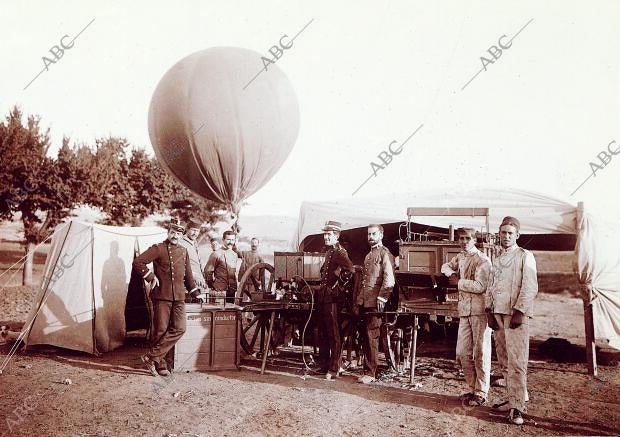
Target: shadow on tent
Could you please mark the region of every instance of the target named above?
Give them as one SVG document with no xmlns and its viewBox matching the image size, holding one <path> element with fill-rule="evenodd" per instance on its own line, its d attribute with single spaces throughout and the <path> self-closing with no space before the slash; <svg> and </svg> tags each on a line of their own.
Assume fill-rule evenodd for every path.
<svg viewBox="0 0 620 437">
<path fill-rule="evenodd" d="M 37 299 L 37 303 L 30 316 L 30 322 L 23 328 L 29 332 L 26 343 L 28 349 L 38 345 L 48 345 L 70 350 L 82 351 L 98 355 L 103 352 L 108 352 L 124 344 L 127 338 L 138 338 L 150 340 L 150 329 L 152 317 L 152 305 L 147 288 L 139 274 L 132 270 L 127 281 L 126 265 L 131 265 L 128 261 L 119 257 L 119 245 L 117 241 L 109 241 L 109 255 L 101 264 L 100 293 L 95 293 L 94 274 L 84 274 L 92 268 L 92 255 L 85 251 L 86 245 L 70 260 L 66 262 L 67 253 L 62 247 L 53 255 Z M 132 261 L 137 255 L 138 250 L 137 245 L 130 256 Z M 83 293 L 87 288 L 91 288 L 92 293 Z"/>
</svg>

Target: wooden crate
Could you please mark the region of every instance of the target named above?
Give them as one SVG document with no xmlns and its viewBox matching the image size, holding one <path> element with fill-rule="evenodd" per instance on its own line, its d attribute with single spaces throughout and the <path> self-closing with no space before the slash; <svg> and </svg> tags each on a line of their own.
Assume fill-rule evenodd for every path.
<svg viewBox="0 0 620 437">
<path fill-rule="evenodd" d="M 455 256 L 461 251 L 459 244 L 453 241 L 416 241 L 412 242 L 404 242 L 399 247 L 399 272 L 403 272 L 427 275 L 441 275 L 441 266 Z M 493 260 L 494 256 L 493 246 L 487 243 L 476 245 L 479 249 Z"/>
<path fill-rule="evenodd" d="M 182 338 L 176 344 L 174 350 L 174 369 L 182 371 L 187 370 L 194 371 L 239 369 L 240 361 L 240 350 L 239 346 L 240 330 L 240 313 L 238 307 L 232 306 L 225 308 L 213 305 L 186 304 L 186 331 Z"/>
<path fill-rule="evenodd" d="M 292 280 L 294 275 L 298 275 L 302 277 L 307 281 L 319 281 L 321 276 L 320 270 L 325 258 L 325 254 L 318 252 L 274 252 L 274 278 L 288 281 Z"/>
</svg>

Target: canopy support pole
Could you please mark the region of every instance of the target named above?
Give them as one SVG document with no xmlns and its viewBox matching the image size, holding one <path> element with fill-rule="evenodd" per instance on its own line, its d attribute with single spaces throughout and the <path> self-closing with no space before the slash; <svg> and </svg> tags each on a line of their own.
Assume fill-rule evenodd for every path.
<svg viewBox="0 0 620 437">
<path fill-rule="evenodd" d="M 594 329 L 594 320 L 592 300 L 593 300 L 592 289 L 591 284 L 581 284 L 584 310 L 585 338 L 586 355 L 588 371 L 589 375 L 597 376 L 597 366 L 596 351 Z M 577 222 L 577 238 L 579 242 L 581 238 L 584 210 L 584 206 L 583 202 L 578 202 L 576 218 Z"/>
</svg>

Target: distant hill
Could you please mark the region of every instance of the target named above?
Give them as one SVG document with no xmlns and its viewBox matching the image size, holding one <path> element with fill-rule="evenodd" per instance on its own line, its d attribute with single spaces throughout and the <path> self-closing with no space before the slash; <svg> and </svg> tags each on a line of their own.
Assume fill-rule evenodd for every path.
<svg viewBox="0 0 620 437">
<path fill-rule="evenodd" d="M 257 237 L 260 239 L 279 240 L 289 241 L 296 229 L 298 218 L 289 216 L 245 216 L 242 214 L 239 219 L 239 224 L 241 227 L 241 236 L 245 240 L 246 238 Z"/>
</svg>

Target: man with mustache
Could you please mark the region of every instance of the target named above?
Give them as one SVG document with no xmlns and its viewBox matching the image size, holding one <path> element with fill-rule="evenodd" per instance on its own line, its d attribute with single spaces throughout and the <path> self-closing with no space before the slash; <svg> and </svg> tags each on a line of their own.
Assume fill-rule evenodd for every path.
<svg viewBox="0 0 620 437">
<path fill-rule="evenodd" d="M 486 296 L 486 308 L 488 324 L 495 333 L 496 346 L 499 364 L 507 372 L 506 387 L 508 401 L 492 406 L 502 411 L 509 411 L 509 420 L 518 426 L 524 423 L 523 413 L 528 399 L 527 384 L 527 369 L 529 354 L 529 320 L 533 315 L 533 302 L 538 290 L 536 261 L 532 253 L 518 246 L 516 241 L 519 237 L 520 223 L 518 219 L 508 216 L 502 220 L 499 231 L 501 251 L 494 260 Z"/>
<path fill-rule="evenodd" d="M 366 384 L 375 381 L 378 363 L 379 338 L 382 319 L 377 313 L 383 311 L 395 285 L 394 262 L 394 257 L 386 247 L 382 245 L 384 230 L 380 224 L 369 224 L 367 236 L 371 248 L 364 261 L 362 282 L 357 299 L 358 312 L 364 324 L 364 331 L 362 335 L 364 344 L 365 366 L 368 374 L 359 378 L 358 382 Z"/>
<path fill-rule="evenodd" d="M 134 259 L 133 266 L 146 281 L 150 283 L 151 292 L 150 297 L 153 303 L 152 345 L 148 353 L 140 357 L 142 361 L 153 375 L 169 376 L 173 365 L 172 348 L 185 332 L 186 326 L 185 303 L 185 288 L 190 291 L 191 296 L 197 298 L 200 293 L 192 274 L 188 252 L 179 242 L 182 237 L 184 229 L 179 220 L 172 218 L 168 227 L 168 237 L 164 242 L 154 245 Z M 152 273 L 146 265 L 152 262 L 154 271 Z"/>
<path fill-rule="evenodd" d="M 226 295 L 226 301 L 230 303 L 235 303 L 235 296 L 237 289 L 237 267 L 242 256 L 241 252 L 236 247 L 236 241 L 237 235 L 233 230 L 228 230 L 223 233 L 223 246 L 211 255 L 205 268 L 204 274 L 210 287 L 217 291 L 225 291 Z"/>
<path fill-rule="evenodd" d="M 490 259 L 476 248 L 476 231 L 472 228 L 460 228 L 455 231 L 462 251 L 441 267 L 441 272 L 450 278 L 450 284 L 458 287 L 458 304 L 459 326 L 456 350 L 457 361 L 461 364 L 466 382 L 471 390 L 463 396 L 463 400 L 471 406 L 480 406 L 486 402 L 490 384 L 491 358 L 491 331 L 488 326 L 485 311 L 485 297 L 491 266 Z"/>
<path fill-rule="evenodd" d="M 189 256 L 192 273 L 198 287 L 202 289 L 206 288 L 206 281 L 203 274 L 203 264 L 199 254 L 197 241 L 196 241 L 202 226 L 201 222 L 193 218 L 191 218 L 188 223 L 187 228 L 188 228 L 185 234 L 180 241 L 180 244 L 184 246 L 187 249 Z"/>
<path fill-rule="evenodd" d="M 334 221 L 328 221 L 322 230 L 326 248 L 325 259 L 321 267 L 321 280 L 320 287 L 316 293 L 317 312 L 319 333 L 319 360 L 320 372 L 325 374 L 327 381 L 339 375 L 340 370 L 342 346 L 340 334 L 340 322 L 339 317 L 337 283 L 339 276 L 344 272 L 354 272 L 354 267 L 348 256 L 347 252 L 338 242 L 341 230 L 341 223 Z"/>
<path fill-rule="evenodd" d="M 258 252 L 258 247 L 260 243 L 258 238 L 255 237 L 251 239 L 251 251 L 242 251 L 242 259 L 241 266 L 239 270 L 238 278 L 240 281 L 246 271 L 250 269 L 255 264 L 264 262 L 264 260 Z M 259 270 L 255 270 L 246 283 L 246 285 L 250 291 L 256 291 L 265 288 L 264 282 L 265 276 L 264 268 Z"/>
</svg>

